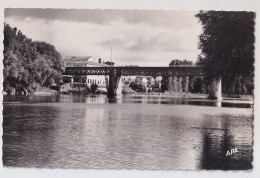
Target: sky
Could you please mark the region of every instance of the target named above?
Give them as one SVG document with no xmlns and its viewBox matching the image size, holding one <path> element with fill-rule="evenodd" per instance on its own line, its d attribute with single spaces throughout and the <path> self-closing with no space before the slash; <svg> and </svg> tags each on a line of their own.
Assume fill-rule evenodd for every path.
<svg viewBox="0 0 260 178">
<path fill-rule="evenodd" d="M 35 41 L 44 41 L 55 46 L 62 56 L 91 56 L 96 60 L 99 58 L 106 61 L 111 61 L 111 48 L 112 50 L 112 60 L 116 66 L 127 65 L 152 66 L 168 66 L 171 60 L 175 59 L 196 61 L 200 51 L 198 47 L 199 36 L 202 31 L 201 23 L 195 17 L 196 11 L 151 10 L 116 10 L 111 9 L 107 10 L 95 9 L 28 9 L 5 9 L 4 17 L 4 21 L 12 27 L 17 27 L 23 34 Z"/>
</svg>

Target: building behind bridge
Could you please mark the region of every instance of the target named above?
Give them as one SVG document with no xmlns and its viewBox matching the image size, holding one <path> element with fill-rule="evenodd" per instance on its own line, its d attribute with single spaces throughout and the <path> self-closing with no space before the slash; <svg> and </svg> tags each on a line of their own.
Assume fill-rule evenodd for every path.
<svg viewBox="0 0 260 178">
<path fill-rule="evenodd" d="M 92 84 L 96 84 L 100 90 L 102 90 L 106 91 L 107 82 L 108 80 L 107 76 L 101 75 L 85 75 L 81 76 L 63 75 L 63 79 L 64 83 L 61 87 L 60 91 L 62 92 L 77 91 L 86 91 L 86 89 L 91 87 Z M 114 66 L 114 63 L 109 61 L 105 62 L 100 59 L 99 57 L 98 61 L 91 56 L 67 56 L 64 58 L 65 66 L 66 67 L 109 67 Z"/>
</svg>

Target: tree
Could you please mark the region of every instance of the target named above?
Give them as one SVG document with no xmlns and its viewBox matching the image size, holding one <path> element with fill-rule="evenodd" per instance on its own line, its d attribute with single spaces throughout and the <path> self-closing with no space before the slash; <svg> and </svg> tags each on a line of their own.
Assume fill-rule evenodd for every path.
<svg viewBox="0 0 260 178">
<path fill-rule="evenodd" d="M 138 84 L 135 82 L 131 82 L 129 86 L 131 89 L 137 92 L 145 92 L 146 89 L 145 88 L 142 84 Z"/>
<path fill-rule="evenodd" d="M 193 62 L 191 61 L 189 61 L 185 59 L 186 60 L 182 60 L 174 59 L 176 60 L 172 60 L 169 64 L 170 68 L 172 66 L 192 66 L 193 64 Z"/>
<path fill-rule="evenodd" d="M 93 83 L 92 83 L 90 87 L 90 91 L 93 93 L 95 93 L 98 87 L 98 85 Z"/>
<path fill-rule="evenodd" d="M 62 58 L 60 54 L 56 50 L 54 46 L 45 42 L 34 42 L 29 38 L 24 35 L 19 29 L 17 32 L 17 28 L 12 28 L 7 24 L 5 24 L 4 29 L 4 61 L 3 59 L 4 68 L 3 72 L 4 76 L 4 91 L 12 91 L 11 93 L 21 93 L 20 91 L 34 90 L 36 85 L 38 84 L 42 86 L 49 87 L 54 83 L 58 85 L 61 78 L 64 68 Z M 15 88 L 16 92 L 12 92 Z"/>
<path fill-rule="evenodd" d="M 221 78 L 236 78 L 234 77 L 252 78 L 254 74 L 254 48 L 255 36 L 254 38 L 255 13 L 251 12 L 236 12 L 214 11 L 201 11 L 195 15 L 200 21 L 202 25 L 203 29 L 203 33 L 199 36 L 200 40 L 198 45 L 201 50 L 201 54 L 198 59 L 197 65 L 203 66 L 205 70 L 206 77 L 211 84 L 209 90 L 209 98 L 217 99 L 217 94 L 219 89 L 219 83 L 221 83 Z"/>
</svg>

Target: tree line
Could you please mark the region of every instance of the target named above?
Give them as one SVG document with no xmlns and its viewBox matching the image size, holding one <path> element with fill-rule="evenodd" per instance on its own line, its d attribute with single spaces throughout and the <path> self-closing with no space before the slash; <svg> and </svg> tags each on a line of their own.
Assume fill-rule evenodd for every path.
<svg viewBox="0 0 260 178">
<path fill-rule="evenodd" d="M 25 35 L 19 30 L 15 27 L 13 28 L 8 24 L 4 24 L 4 56 L 3 63 L 4 67 L 3 72 L 4 79 L 3 83 L 4 91 L 8 94 L 14 95 L 27 94 L 35 91 L 39 87 L 46 87 L 55 86 L 59 89 L 59 85 L 62 78 L 62 74 L 64 70 L 64 65 L 61 54 L 56 50 L 54 46 L 45 42 L 39 41 L 33 41 Z"/>
</svg>

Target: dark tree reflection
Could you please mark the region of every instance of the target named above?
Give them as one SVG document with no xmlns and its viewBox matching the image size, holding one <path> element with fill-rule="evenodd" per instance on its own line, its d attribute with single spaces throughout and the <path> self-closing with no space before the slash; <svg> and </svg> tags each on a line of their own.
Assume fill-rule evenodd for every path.
<svg viewBox="0 0 260 178">
<path fill-rule="evenodd" d="M 203 136 L 203 147 L 201 163 L 201 169 L 214 170 L 247 170 L 252 169 L 252 147 L 245 149 L 243 149 L 243 145 L 235 144 L 235 139 L 234 141 L 233 136 L 230 130 L 229 131 L 230 123 L 228 119 L 222 121 L 223 130 L 221 130 L 221 135 L 216 135 L 216 134 L 215 130 L 204 128 L 203 131 L 204 135 Z M 235 148 L 239 149 L 237 150 L 239 151 L 231 155 L 226 155 L 227 151 L 229 151 Z"/>
</svg>

